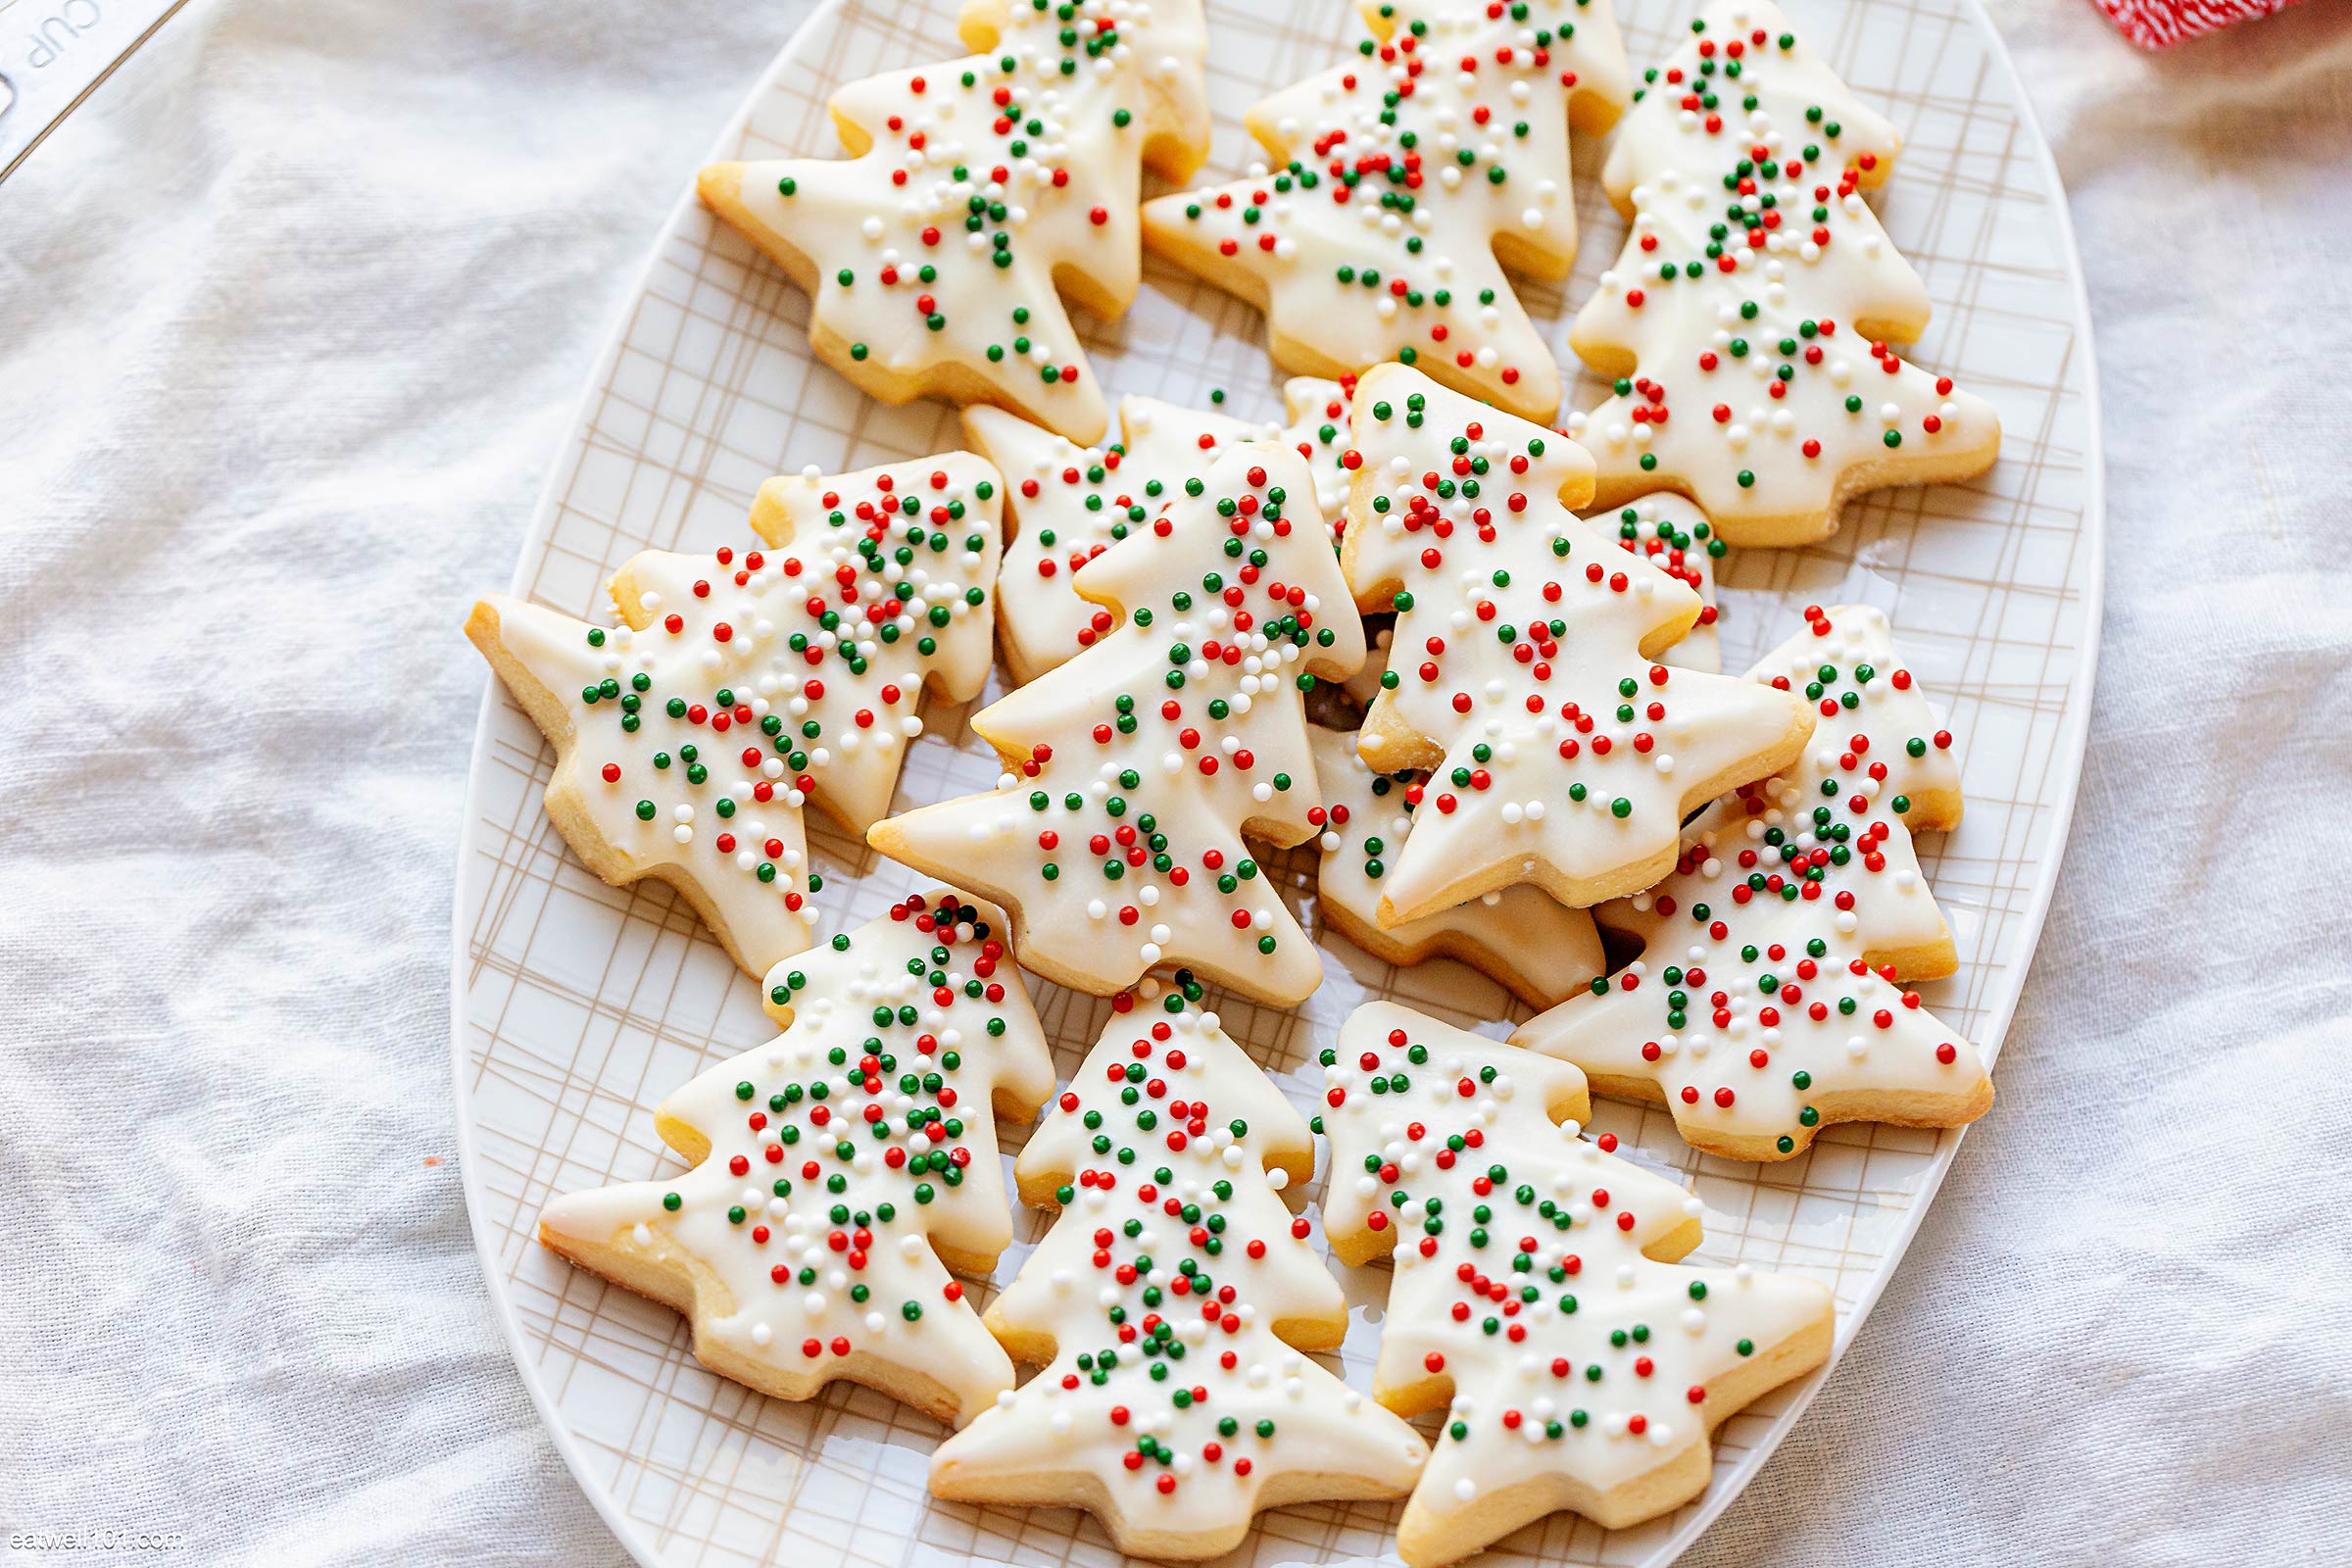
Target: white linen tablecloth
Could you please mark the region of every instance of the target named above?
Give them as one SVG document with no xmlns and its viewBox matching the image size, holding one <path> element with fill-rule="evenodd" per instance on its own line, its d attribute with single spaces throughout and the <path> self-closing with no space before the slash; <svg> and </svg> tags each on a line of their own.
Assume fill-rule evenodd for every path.
<svg viewBox="0 0 2352 1568">
<path fill-rule="evenodd" d="M 591 7 L 522 0 L 194 0 L 0 189 L 0 1530 L 183 1530 L 197 1561 L 620 1561 L 543 1433 L 493 1325 L 453 1161 L 447 935 L 461 795 L 483 668 L 457 634 L 466 601 L 504 582 L 569 407 L 664 209 L 807 0 L 685 0 Z M 2342 1562 L 2352 1526 L 2351 921 L 2342 826 L 2352 778 L 2352 6 L 2325 1 L 2152 58 L 2074 0 L 2003 0 L 1997 8 L 2071 191 L 2096 322 L 2109 464 L 2109 584 L 2095 720 L 2065 879 L 1999 1069 L 2001 1092 L 1858 1345 L 1779 1457 L 1689 1560 L 1699 1564 Z"/>
</svg>

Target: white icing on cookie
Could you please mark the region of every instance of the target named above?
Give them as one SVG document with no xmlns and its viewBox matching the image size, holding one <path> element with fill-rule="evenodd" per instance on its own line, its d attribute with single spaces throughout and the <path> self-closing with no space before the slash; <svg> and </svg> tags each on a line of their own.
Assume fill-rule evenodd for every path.
<svg viewBox="0 0 2352 1568">
<path fill-rule="evenodd" d="M 887 812 L 907 746 L 923 729 L 916 708 L 925 686 L 957 703 L 977 696 L 990 670 L 1001 528 L 997 470 L 972 454 L 955 453 L 837 476 L 774 478 L 761 487 L 750 520 L 764 547 L 699 555 L 648 552 L 633 558 L 612 581 L 618 622 L 601 627 L 502 595 L 481 602 L 467 630 L 560 751 L 548 808 L 586 861 L 610 882 L 659 874 L 683 886 L 750 973 L 807 948 L 810 876 L 800 810 L 810 798 L 857 832 Z"/>
<path fill-rule="evenodd" d="M 1655 662 L 1702 613 L 1696 592 L 1567 510 L 1588 486 L 1589 461 L 1573 443 L 1396 367 L 1381 367 L 1359 383 L 1354 424 L 1358 468 L 1342 563 L 1360 609 L 1397 611 L 1390 665 L 1358 745 L 1377 769 L 1434 768 L 1412 841 L 1384 880 L 1383 924 L 1417 919 L 1502 886 L 1535 881 L 1562 902 L 1581 906 L 1644 886 L 1671 863 L 1684 811 L 1728 787 L 1766 774 L 1795 756 L 1811 726 L 1804 704 L 1743 682 Z"/>
<path fill-rule="evenodd" d="M 1053 1227 L 986 1318 L 1015 1356 L 1051 1363 L 938 1449 L 930 1474 L 936 1494 L 976 1500 L 1063 1501 L 1095 1509 L 1123 1549 L 1152 1556 L 1209 1556 L 1238 1545 L 1270 1486 L 1282 1501 L 1402 1495 L 1428 1454 L 1412 1430 L 1300 1351 L 1335 1348 L 1346 1329 L 1346 1300 L 1279 1193 L 1313 1170 L 1312 1138 L 1298 1113 L 1216 1022 L 1173 993 L 1115 1015 L 1020 1156 L 1016 1169 L 1023 1195 L 1060 1209 Z"/>
<path fill-rule="evenodd" d="M 667 1099 L 658 1114 L 664 1141 L 699 1160 L 686 1174 L 560 1197 L 541 1215 L 541 1237 L 551 1248 L 645 1289 L 634 1275 L 663 1282 L 666 1300 L 685 1296 L 703 1359 L 780 1397 L 806 1398 L 836 1377 L 871 1384 L 961 1421 L 1012 1387 L 1012 1368 L 942 1265 L 941 1254 L 983 1272 L 1012 1239 L 993 1114 L 1030 1115 L 1053 1090 L 1053 1062 L 1031 1004 L 1002 943 L 1002 915 L 951 893 L 934 892 L 770 972 L 768 1006 L 789 1024 L 776 1039 L 702 1074 Z"/>
<path fill-rule="evenodd" d="M 1534 1006 L 1554 1006 L 1606 969 L 1600 940 L 1590 913 L 1565 907 L 1539 889 L 1525 885 L 1504 888 L 1436 914 L 1386 929 L 1379 927 L 1378 910 L 1388 866 L 1402 851 L 1413 820 L 1407 791 L 1422 775 L 1381 775 L 1362 760 L 1354 735 L 1319 727 L 1311 731 L 1318 783 L 1324 800 L 1317 902 L 1325 922 L 1386 961 L 1409 965 L 1437 953 L 1456 958 L 1488 974 Z"/>
<path fill-rule="evenodd" d="M 1660 663 L 1712 673 L 1720 671 L 1719 609 L 1715 581 L 1715 564 L 1727 551 L 1703 514 L 1684 496 L 1658 491 L 1616 508 L 1593 511 L 1584 519 L 1602 532 L 1614 530 L 1621 545 L 1697 592 L 1702 603 L 1699 617 L 1689 633 L 1657 656 Z M 1358 709 L 1368 709 L 1380 694 L 1394 636 L 1393 625 L 1381 624 L 1369 631 L 1367 662 L 1344 683 L 1344 690 Z"/>
<path fill-rule="evenodd" d="M 714 165 L 700 181 L 706 201 L 782 262 L 813 299 L 810 335 L 822 358 L 869 392 L 894 403 L 926 393 L 1009 407 L 1076 440 L 1094 440 L 1104 428 L 1105 402 L 1055 289 L 1057 284 L 1093 313 L 1115 318 L 1132 299 L 1140 277 L 1137 207 L 1142 164 L 1181 180 L 1197 169 L 1206 150 L 1205 31 L 1199 0 L 976 0 L 964 7 L 960 30 L 975 56 L 853 81 L 829 106 L 851 158 Z"/>
<path fill-rule="evenodd" d="M 1504 267 L 1546 280 L 1566 277 L 1577 242 L 1569 149 L 1570 121 L 1590 134 L 1605 130 L 1628 101 L 1628 70 L 1609 0 L 1531 0 L 1507 7 L 1479 0 L 1368 0 L 1359 8 L 1373 35 L 1357 57 L 1260 102 L 1248 121 L 1268 158 L 1245 179 L 1145 204 L 1148 242 L 1206 279 L 1267 309 L 1277 362 L 1326 374 L 1398 359 L 1506 410 L 1548 418 L 1561 396 L 1556 365 L 1512 290 Z"/>
<path fill-rule="evenodd" d="M 1802 693 L 1823 716 L 1799 763 L 1718 804 L 1691 826 L 1676 872 L 1649 892 L 1597 911 L 1604 924 L 1642 937 L 1643 954 L 1596 994 L 1578 998 L 1521 1027 L 1514 1042 L 1576 1062 L 1600 1081 L 1662 1096 L 1684 1136 L 1703 1149 L 1752 1158 L 1784 1158 L 1806 1149 L 1819 1128 L 1885 1103 L 1916 1126 L 1969 1121 L 1991 1104 L 1991 1086 L 1978 1052 L 1894 980 L 1948 975 L 1956 962 L 1948 930 L 1916 860 L 1911 828 L 1947 829 L 1960 819 L 1959 766 L 1930 706 L 1900 662 L 1884 615 L 1873 608 L 1811 611 L 1809 627 L 1765 658 L 1748 677 Z"/>
<path fill-rule="evenodd" d="M 1072 583 L 1078 567 L 1145 523 L 1181 491 L 1184 479 L 1201 474 L 1227 443 L 1249 439 L 1277 440 L 1296 446 L 1316 471 L 1318 502 L 1328 519 L 1343 517 L 1348 476 L 1338 461 L 1348 442 L 1348 397 L 1342 384 L 1299 376 L 1285 386 L 1292 423 L 1252 422 L 1133 395 L 1120 402 L 1121 441 L 1087 449 L 995 408 L 968 408 L 963 417 L 967 438 L 1006 475 L 1007 509 L 1014 527 L 998 592 L 1004 612 L 1000 624 L 1006 660 L 1016 684 L 1028 682 L 1090 645 L 1114 624 L 1109 610 L 1080 598 Z"/>
<path fill-rule="evenodd" d="M 1330 1093 L 1319 1125 L 1333 1145 L 1324 1215 L 1336 1250 L 1358 1259 L 1394 1250 L 1395 1268 L 1376 1376 L 1376 1396 L 1400 1413 L 1445 1406 L 1448 1415 L 1398 1529 L 1407 1562 L 1443 1562 L 1474 1550 L 1563 1505 L 1618 1528 L 1670 1509 L 1705 1489 L 1711 1427 L 1763 1393 L 1826 1359 L 1831 1342 L 1832 1296 L 1817 1280 L 1740 1269 L 1674 1266 L 1699 1239 L 1699 1202 L 1673 1182 L 1609 1154 L 1614 1138 L 1588 1143 L 1554 1119 L 1584 1103 L 1583 1079 L 1573 1068 L 1459 1030 L 1386 1002 L 1358 1008 L 1323 1058 Z"/>
<path fill-rule="evenodd" d="M 1990 466 L 1998 452 L 1998 418 L 1988 404 L 1903 361 L 1884 341 L 1917 338 L 1931 315 L 1925 287 L 1883 230 L 1861 191 L 1886 179 L 1901 142 L 1893 126 L 1855 98 L 1766 0 L 1718 3 L 1643 90 L 1614 141 L 1603 183 L 1633 223 L 1623 253 L 1577 317 L 1571 340 L 1581 357 L 1620 383 L 1609 401 L 1569 420 L 1568 430 L 1592 452 L 1604 501 L 1662 484 L 1694 495 L 1733 544 L 1801 544 L 1831 533 L 1842 497 L 1858 489 L 1963 478 Z"/>
<path fill-rule="evenodd" d="M 1727 551 L 1703 511 L 1686 498 L 1664 490 L 1640 497 L 1620 507 L 1591 511 L 1585 519 L 1600 532 L 1614 532 L 1620 544 L 1698 593 L 1702 606 L 1697 621 L 1684 637 L 1659 655 L 1659 662 L 1677 668 L 1713 673 L 1722 670 L 1714 563 Z"/>
<path fill-rule="evenodd" d="M 1119 612 L 1120 622 L 1083 654 L 975 714 L 971 726 L 996 748 L 1007 770 L 996 791 L 920 808 L 875 826 L 868 840 L 889 857 L 977 889 L 1012 908 L 1025 962 L 1052 979 L 1099 994 L 1118 992 L 1154 967 L 1190 965 L 1257 999 L 1294 1005 L 1320 983 L 1321 960 L 1242 841 L 1245 834 L 1283 846 L 1310 837 L 1318 799 L 1301 700 L 1313 677 L 1342 678 L 1363 659 L 1361 625 L 1348 600 L 1304 461 L 1284 446 L 1233 444 L 1151 523 L 1078 570 L 1077 591 Z"/>
</svg>

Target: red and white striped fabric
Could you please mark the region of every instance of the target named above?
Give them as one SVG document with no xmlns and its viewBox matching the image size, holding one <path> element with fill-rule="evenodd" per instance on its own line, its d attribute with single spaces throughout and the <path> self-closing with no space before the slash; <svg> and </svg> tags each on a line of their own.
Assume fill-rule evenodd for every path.
<svg viewBox="0 0 2352 1568">
<path fill-rule="evenodd" d="M 2294 0 L 2095 0 L 2129 39 L 2146 49 L 2168 47 L 2189 37 L 2279 11 Z"/>
</svg>

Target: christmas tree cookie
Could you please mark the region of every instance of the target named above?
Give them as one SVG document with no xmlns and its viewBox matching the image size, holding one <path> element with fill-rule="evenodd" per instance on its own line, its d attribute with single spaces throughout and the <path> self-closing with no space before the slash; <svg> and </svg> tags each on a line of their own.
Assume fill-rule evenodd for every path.
<svg viewBox="0 0 2352 1568">
<path fill-rule="evenodd" d="M 1606 969 L 1598 931 L 1587 910 L 1566 908 L 1533 886 L 1512 886 L 1395 928 L 1379 926 L 1378 909 L 1388 863 L 1402 851 L 1414 819 L 1411 802 L 1420 774 L 1383 775 L 1362 760 L 1354 734 L 1317 726 L 1311 736 L 1323 808 L 1317 906 L 1324 925 L 1383 961 L 1407 967 L 1444 955 L 1486 973 L 1533 1007 L 1549 1007 L 1586 986 Z"/>
<path fill-rule="evenodd" d="M 1360 9 L 1371 33 L 1356 58 L 1262 101 L 1247 120 L 1268 158 L 1248 178 L 1145 204 L 1146 242 L 1195 274 L 1266 310 L 1273 358 L 1285 368 L 1330 376 L 1397 359 L 1506 411 L 1548 419 L 1561 398 L 1557 367 L 1503 270 L 1552 282 L 1567 277 L 1577 244 L 1569 146 L 1570 128 L 1597 135 L 1623 111 L 1631 83 L 1609 0 L 1365 0 Z"/>
<path fill-rule="evenodd" d="M 1312 1173 L 1309 1128 L 1238 1046 L 1178 991 L 1161 999 L 1122 1005 L 1016 1162 L 1023 1200 L 1058 1210 L 1054 1226 L 987 1314 L 987 1325 L 1014 1357 L 1045 1369 L 937 1449 L 929 1481 L 936 1495 L 965 1500 L 1080 1506 L 1097 1514 L 1122 1551 L 1154 1559 L 1214 1557 L 1240 1544 L 1256 1511 L 1307 1500 L 1397 1497 L 1410 1489 L 1429 1451 L 1415 1432 L 1302 1352 L 1336 1349 L 1346 1331 L 1345 1298 L 1280 1193 Z"/>
<path fill-rule="evenodd" d="M 1396 610 L 1390 667 L 1358 740 L 1364 760 L 1382 773 L 1429 768 L 1412 836 L 1384 878 L 1379 921 L 1391 929 L 1514 884 L 1535 883 L 1560 903 L 1579 908 L 1647 886 L 1673 866 L 1684 814 L 1726 789 L 1768 775 L 1796 757 L 1812 728 L 1810 708 L 1791 695 L 1714 674 L 1669 667 L 1661 655 L 1699 621 L 1704 606 L 1690 585 L 1571 512 L 1590 490 L 1590 460 L 1558 434 L 1490 409 L 1404 367 L 1386 366 L 1359 381 L 1352 424 L 1357 459 L 1342 565 L 1361 611 Z"/>
<path fill-rule="evenodd" d="M 970 725 L 997 750 L 1005 769 L 998 790 L 923 807 L 873 826 L 868 841 L 890 858 L 977 890 L 1011 909 L 1025 963 L 1050 979 L 1102 996 L 1121 991 L 1157 965 L 1188 966 L 1250 997 L 1289 1007 L 1320 984 L 1321 962 L 1243 837 L 1288 847 L 1313 835 L 1318 799 L 1302 699 L 1317 677 L 1343 678 L 1363 660 L 1362 626 L 1348 602 L 1304 459 L 1279 444 L 1231 444 L 1158 514 L 1073 574 L 1078 594 L 1112 611 L 1115 624 L 1081 654 L 975 714 Z"/>
<path fill-rule="evenodd" d="M 1261 424 L 1136 395 L 1120 403 L 1121 440 L 1087 449 L 995 408 L 968 408 L 962 416 L 967 439 L 1007 476 L 1007 509 L 1015 530 L 997 590 L 1004 612 L 999 624 L 1004 659 L 1015 684 L 1025 684 L 1092 644 L 1114 623 L 1109 611 L 1079 596 L 1071 582 L 1078 567 L 1149 520 L 1231 442 L 1252 439 L 1282 440 L 1296 446 L 1316 470 L 1318 503 L 1327 519 L 1342 516 L 1348 478 L 1339 462 L 1348 440 L 1348 390 L 1338 383 L 1299 376 L 1285 387 L 1292 425 Z"/>
<path fill-rule="evenodd" d="M 1676 54 L 1651 74 L 1614 142 L 1602 178 L 1612 202 L 1633 220 L 1622 255 L 1577 317 L 1570 341 L 1582 358 L 1616 383 L 1612 397 L 1567 426 L 1596 459 L 1596 495 L 1606 505 L 1663 484 L 1693 496 L 1732 545 L 1800 545 L 1828 536 L 1847 496 L 1877 487 L 1957 481 L 1984 471 L 1998 457 L 1999 420 L 1989 404 L 1904 361 L 1888 343 L 1915 340 L 1931 317 L 1926 287 L 1884 231 L 1862 193 L 1887 178 L 1901 142 L 1893 126 L 1855 98 L 1768 0 L 1726 0 L 1709 8 Z"/>
<path fill-rule="evenodd" d="M 1144 165 L 1176 181 L 1191 176 L 1205 156 L 1210 128 L 1202 74 L 1206 37 L 1200 0 L 967 0 L 958 29 L 973 57 L 868 77 L 842 88 L 829 107 L 849 159 L 721 163 L 702 170 L 697 188 L 705 204 L 778 263 L 813 300 L 809 330 L 816 355 L 872 396 L 892 404 L 926 395 L 1006 407 L 1079 441 L 1102 434 L 1106 407 L 1058 294 L 1105 320 L 1123 314 L 1140 281 L 1137 207 Z"/>
<path fill-rule="evenodd" d="M 590 868 L 614 886 L 658 876 L 682 892 L 744 970 L 756 976 L 808 945 L 807 898 L 814 889 L 801 814 L 809 800 L 857 833 L 887 812 L 926 685 L 950 703 L 977 697 L 991 668 L 1001 499 L 997 471 L 972 454 L 954 453 L 839 476 L 772 478 L 759 492 L 750 522 L 763 549 L 638 554 L 611 581 L 618 621 L 604 627 L 500 594 L 475 604 L 466 631 L 559 753 L 545 798 L 549 815 Z"/>
<path fill-rule="evenodd" d="M 696 1355 L 713 1371 L 779 1398 L 806 1399 L 836 1379 L 868 1386 L 956 1425 L 1012 1388 L 1013 1369 L 947 1269 L 986 1275 L 1012 1235 L 992 1115 L 1026 1121 L 1053 1092 L 1054 1069 L 1037 1018 L 1004 944 L 1001 914 L 952 892 L 933 891 L 770 973 L 767 1005 L 785 1029 L 774 1041 L 703 1073 L 665 1101 L 656 1114 L 659 1135 L 695 1168 L 681 1175 L 560 1197 L 541 1215 L 540 1241 L 576 1263 L 691 1317 Z"/>
<path fill-rule="evenodd" d="M 1580 1140 L 1586 1084 L 1574 1067 L 1467 1033 L 1385 1002 L 1358 1008 L 1323 1058 L 1329 1088 L 1318 1126 L 1332 1141 L 1325 1217 L 1335 1253 L 1352 1264 L 1393 1252 L 1396 1265 L 1374 1388 L 1379 1402 L 1405 1416 L 1442 1408 L 1447 1415 L 1398 1527 L 1399 1554 L 1413 1568 L 1449 1563 L 1563 1507 L 1614 1529 L 1654 1517 L 1697 1496 L 1710 1481 L 1712 1430 L 1765 1393 L 1822 1364 L 1832 1348 L 1833 1297 L 1819 1281 L 1736 1267 L 1678 1266 L 1701 1240 L 1700 1203 L 1673 1182 L 1611 1154 L 1615 1139 Z"/>
<path fill-rule="evenodd" d="M 1659 491 L 1620 507 L 1593 512 L 1586 520 L 1604 533 L 1613 529 L 1621 545 L 1694 590 L 1702 601 L 1698 619 L 1683 638 L 1659 654 L 1659 662 L 1680 668 L 1718 673 L 1721 663 L 1715 564 L 1728 552 L 1701 512 L 1684 497 Z M 1367 709 L 1379 697 L 1394 638 L 1393 626 L 1384 619 L 1369 635 L 1367 661 L 1343 686 L 1358 709 Z"/>
<path fill-rule="evenodd" d="M 1771 1160 L 1801 1153 L 1822 1126 L 1856 1120 L 1936 1127 L 1968 1123 L 1991 1106 L 1994 1091 L 1980 1054 L 1899 982 L 1945 977 L 1958 963 L 1950 933 L 1919 869 L 1911 834 L 1956 827 L 1963 806 L 1951 742 L 1899 659 L 1883 614 L 1871 608 L 1808 609 L 1808 627 L 1759 662 L 1750 679 L 1801 694 L 1822 715 L 1811 747 L 1799 763 L 1714 806 L 1692 825 L 1674 874 L 1646 893 L 1597 911 L 1603 923 L 1642 940 L 1642 956 L 1619 973 L 1522 1027 L 1513 1041 L 1581 1065 L 1600 1093 L 1664 1102 L 1691 1146 L 1725 1157 Z"/>
</svg>

